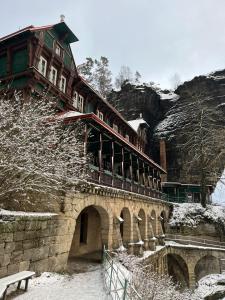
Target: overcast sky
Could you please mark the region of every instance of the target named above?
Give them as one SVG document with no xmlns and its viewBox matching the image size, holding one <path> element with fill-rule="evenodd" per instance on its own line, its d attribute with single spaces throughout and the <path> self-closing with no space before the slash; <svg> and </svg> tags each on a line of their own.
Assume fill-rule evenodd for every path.
<svg viewBox="0 0 225 300">
<path fill-rule="evenodd" d="M 49 1 L 45 0 L 9 0 L 5 1 L 1 0 L 1 17 L 0 36 L 4 35 L 29 25 L 44 25 L 58 22 L 60 14 L 65 14 L 66 22 L 79 39 L 73 46 L 74 55 L 77 63 L 82 63 L 87 55 L 97 59 L 102 55 L 108 57 L 110 61 L 110 67 L 115 76 L 118 72 L 121 65 L 128 65 L 134 72 L 138 70 L 142 75 L 144 81 L 154 81 L 160 83 L 162 87 L 170 87 L 170 77 L 177 72 L 183 80 L 190 79 L 196 75 L 208 73 L 216 69 L 225 68 L 225 0 L 219 0 L 111 0 L 53 0 Z"/>
</svg>

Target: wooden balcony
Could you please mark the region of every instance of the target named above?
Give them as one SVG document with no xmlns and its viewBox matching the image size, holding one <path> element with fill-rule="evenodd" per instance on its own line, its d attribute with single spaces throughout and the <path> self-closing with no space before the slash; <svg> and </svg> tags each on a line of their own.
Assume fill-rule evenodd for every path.
<svg viewBox="0 0 225 300">
<path fill-rule="evenodd" d="M 163 199 L 163 193 L 155 188 L 148 187 L 131 180 L 127 178 L 123 178 L 123 177 L 117 174 L 113 174 L 107 170 L 99 171 L 98 167 L 97 167 L 90 165 L 90 180 L 95 183 L 107 186 L 125 190 L 131 192 L 151 197 L 161 199 Z"/>
</svg>

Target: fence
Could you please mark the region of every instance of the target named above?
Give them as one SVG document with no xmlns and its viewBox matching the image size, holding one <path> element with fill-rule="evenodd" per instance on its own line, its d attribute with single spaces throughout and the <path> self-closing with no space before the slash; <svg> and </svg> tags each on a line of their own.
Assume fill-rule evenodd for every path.
<svg viewBox="0 0 225 300">
<path fill-rule="evenodd" d="M 104 248 L 103 258 L 104 278 L 107 291 L 113 300 L 129 300 L 133 299 L 137 300 L 141 300 L 141 297 L 130 283 L 130 282 L 127 275 L 126 277 L 125 275 L 118 263 L 115 262 L 108 251 Z"/>
<path fill-rule="evenodd" d="M 165 238 L 165 240 L 170 241 L 174 241 L 178 242 L 182 244 L 190 244 L 200 246 L 211 247 L 216 248 L 225 249 L 225 242 L 222 242 L 214 240 L 204 239 L 192 236 L 176 235 L 171 234 L 167 234 Z"/>
</svg>

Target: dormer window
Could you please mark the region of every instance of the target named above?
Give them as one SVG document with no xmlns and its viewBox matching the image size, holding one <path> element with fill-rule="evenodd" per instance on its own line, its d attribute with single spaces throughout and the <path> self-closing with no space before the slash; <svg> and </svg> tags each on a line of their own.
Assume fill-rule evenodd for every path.
<svg viewBox="0 0 225 300">
<path fill-rule="evenodd" d="M 51 66 L 50 74 L 49 78 L 50 82 L 54 84 L 55 86 L 57 82 L 57 69 L 55 67 Z"/>
<path fill-rule="evenodd" d="M 38 66 L 38 71 L 44 76 L 46 76 L 47 64 L 47 60 L 42 56 L 40 56 L 40 58 Z"/>
<path fill-rule="evenodd" d="M 62 75 L 60 81 L 60 89 L 64 94 L 66 91 L 66 77 Z"/>
</svg>

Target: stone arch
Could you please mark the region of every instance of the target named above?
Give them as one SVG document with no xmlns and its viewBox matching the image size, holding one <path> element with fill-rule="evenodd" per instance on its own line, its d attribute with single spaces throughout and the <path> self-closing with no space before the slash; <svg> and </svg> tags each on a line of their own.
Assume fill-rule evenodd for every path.
<svg viewBox="0 0 225 300">
<path fill-rule="evenodd" d="M 142 241 L 144 241 L 145 240 L 147 236 L 146 231 L 147 231 L 146 224 L 146 215 L 144 210 L 142 209 L 140 209 L 138 214 L 138 218 L 140 219 L 138 222 L 139 229 Z"/>
<path fill-rule="evenodd" d="M 103 207 L 95 205 L 89 205 L 82 209 L 77 217 L 76 222 L 75 229 L 70 250 L 69 257 L 86 257 L 90 258 L 95 257 L 101 258 L 103 246 L 105 245 L 108 249 L 109 237 L 109 226 L 110 222 L 108 213 Z"/>
<path fill-rule="evenodd" d="M 207 275 L 212 274 L 220 273 L 220 263 L 219 259 L 214 256 L 210 255 L 206 255 L 199 259 L 195 266 L 194 273 L 195 271 L 195 274 L 196 282 L 200 280 L 203 277 Z"/>
<path fill-rule="evenodd" d="M 126 247 L 129 245 L 127 244 L 131 242 L 131 222 L 132 220 L 130 210 L 126 207 L 124 207 L 121 211 L 120 216 L 123 220 L 120 225 L 120 232 L 123 244 Z"/>
<path fill-rule="evenodd" d="M 189 277 L 188 266 L 186 262 L 183 257 L 177 254 L 168 254 L 166 255 L 167 267 L 168 275 L 171 276 L 174 282 L 180 284 L 181 288 L 188 288 L 189 286 Z"/>
<path fill-rule="evenodd" d="M 153 232 L 155 237 L 157 234 L 157 224 L 156 213 L 154 209 L 153 209 L 151 213 L 150 219 L 151 221 Z"/>
<path fill-rule="evenodd" d="M 166 230 L 166 212 L 163 210 L 160 214 L 160 221 L 163 234 L 165 234 Z"/>
</svg>

